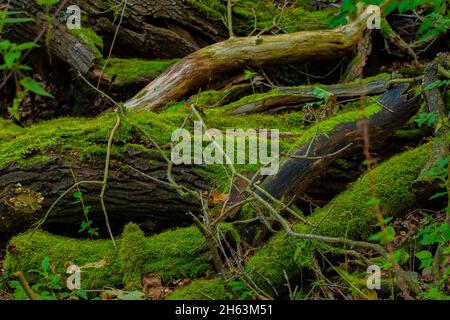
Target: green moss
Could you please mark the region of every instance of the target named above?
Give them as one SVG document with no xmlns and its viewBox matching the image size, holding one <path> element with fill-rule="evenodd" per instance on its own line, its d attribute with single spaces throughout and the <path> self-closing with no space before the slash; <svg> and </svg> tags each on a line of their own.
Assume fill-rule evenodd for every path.
<svg viewBox="0 0 450 320">
<path fill-rule="evenodd" d="M 195 280 L 187 286 L 176 290 L 170 295 L 166 298 L 169 300 L 227 300 L 231 298 L 230 294 L 226 291 L 224 283 L 221 278 L 214 278 L 209 280 Z"/>
<path fill-rule="evenodd" d="M 262 30 L 273 26 L 274 17 L 279 17 L 278 26 L 287 32 L 292 32 L 306 30 L 324 29 L 328 27 L 328 22 L 337 10 L 336 8 L 313 11 L 311 5 L 306 1 L 299 0 L 289 6 L 285 7 L 283 11 L 270 0 L 260 0 L 258 1 L 248 0 L 233 1 L 233 14 L 234 30 L 237 35 L 248 35 L 254 28 L 256 23 L 257 29 Z M 212 19 L 221 20 L 226 14 L 226 1 L 216 0 L 187 0 L 188 3 L 202 12 Z"/>
<path fill-rule="evenodd" d="M 24 165 L 34 162 L 43 156 L 56 155 L 66 156 L 75 155 L 82 161 L 94 161 L 103 160 L 106 153 L 106 144 L 111 130 L 114 126 L 117 116 L 113 113 L 106 113 L 94 119 L 76 118 L 64 118 L 43 122 L 21 130 L 21 134 L 17 134 L 18 129 L 0 128 L 0 132 L 9 137 L 0 143 L 0 167 L 12 162 L 17 162 Z M 127 155 L 127 142 L 132 142 L 136 134 L 131 123 L 141 124 L 147 130 L 158 143 L 165 144 L 170 141 L 173 130 L 179 128 L 184 118 L 182 114 L 156 114 L 143 112 L 141 113 L 130 113 L 122 122 L 120 127 L 115 136 L 112 152 L 112 158 L 119 159 Z M 32 149 L 38 151 L 28 156 L 26 151 Z"/>
<path fill-rule="evenodd" d="M 185 228 L 180 228 L 162 233 L 151 237 L 151 241 L 146 241 L 144 252 L 146 252 L 145 259 L 146 263 L 143 272 L 145 274 L 157 274 L 167 281 L 172 279 L 189 278 L 197 278 L 205 274 L 208 269 L 207 255 L 203 253 L 205 249 L 204 238 L 196 226 Z"/>
<path fill-rule="evenodd" d="M 411 138 L 424 137 L 429 135 L 429 132 L 424 128 L 417 128 L 413 129 L 401 129 L 396 131 L 393 136 L 395 138 Z"/>
<path fill-rule="evenodd" d="M 83 27 L 79 29 L 68 29 L 68 32 L 83 42 L 83 43 L 91 48 L 99 61 L 103 60 L 102 50 L 103 52 L 103 42 L 102 38 L 98 35 L 90 28 L 85 28 Z"/>
<path fill-rule="evenodd" d="M 20 127 L 14 123 L 10 120 L 4 119 L 0 117 L 0 143 L 10 140 L 19 135 L 23 133 L 24 129 Z"/>
<path fill-rule="evenodd" d="M 368 175 L 364 175 L 347 190 L 336 197 L 327 205 L 323 208 L 316 209 L 312 215 L 308 217 L 308 221 L 319 226 L 314 230 L 314 234 L 336 237 L 343 237 L 366 240 L 376 220 L 373 210 L 366 204 L 372 196 Z M 376 193 L 381 202 L 381 208 L 384 215 L 395 215 L 404 211 L 414 205 L 416 199 L 410 187 L 417 177 L 428 160 L 431 153 L 431 145 L 428 144 L 396 156 L 376 167 L 373 171 Z M 280 233 L 274 237 L 251 257 L 246 267 L 247 271 L 253 274 L 254 280 L 262 287 L 271 290 L 265 279 L 270 279 L 276 287 L 280 287 L 285 283 L 284 270 L 291 276 L 299 272 L 300 268 L 310 265 L 309 256 L 318 245 L 327 248 L 323 243 L 299 240 L 289 236 L 284 233 Z M 298 224 L 294 226 L 298 232 L 305 233 L 310 232 L 310 227 L 303 224 Z M 297 248 L 301 248 L 297 253 L 299 259 L 294 259 Z"/>
<path fill-rule="evenodd" d="M 73 239 L 52 235 L 46 232 L 38 231 L 33 234 L 27 233 L 16 236 L 10 240 L 10 245 L 14 246 L 15 250 L 6 254 L 4 265 L 8 272 L 22 271 L 28 274 L 32 269 L 39 269 L 42 261 L 45 257 L 49 257 L 55 273 L 64 275 L 69 261 L 82 268 L 81 284 L 83 289 L 103 289 L 107 287 L 120 287 L 124 285 L 128 288 L 136 288 L 140 286 L 141 276 L 145 274 L 159 274 L 166 281 L 184 278 L 195 278 L 204 275 L 208 269 L 207 256 L 203 248 L 204 238 L 196 227 L 183 228 L 167 231 L 157 235 L 145 238 L 138 226 L 130 224 L 125 229 L 123 236 L 117 240 L 118 249 L 114 248 L 110 240 L 85 240 Z"/>
<path fill-rule="evenodd" d="M 313 126 L 306 131 L 301 137 L 298 141 L 299 146 L 300 145 L 308 142 L 315 137 L 323 136 L 328 137 L 329 134 L 337 125 L 345 123 L 352 123 L 362 118 L 369 118 L 379 112 L 383 108 L 378 104 L 373 104 L 368 106 L 362 110 L 348 112 L 334 116 Z"/>
<path fill-rule="evenodd" d="M 315 30 L 328 29 L 332 18 L 337 12 L 339 10 L 336 8 L 329 8 L 313 11 L 306 10 L 302 7 L 298 7 L 290 10 L 286 10 L 286 13 L 283 14 L 279 24 L 281 28 L 287 32 L 305 31 L 310 30 Z"/>
<path fill-rule="evenodd" d="M 145 245 L 145 238 L 144 234 L 138 225 L 131 223 L 126 225 L 122 234 L 118 257 L 121 271 L 123 275 L 123 282 L 125 285 L 125 290 L 129 290 L 131 291 L 141 289 L 141 275 L 145 261 L 145 257 L 143 249 Z"/>
<path fill-rule="evenodd" d="M 386 20 L 386 19 L 382 18 L 381 21 L 380 27 L 381 27 L 380 31 L 381 35 L 385 38 L 388 38 L 396 35 L 395 31 L 392 28 Z"/>
<path fill-rule="evenodd" d="M 139 77 L 151 78 L 153 79 L 157 77 L 171 66 L 178 61 L 178 59 L 166 60 L 150 60 L 132 59 L 110 58 L 104 72 L 109 78 L 115 77 L 115 83 L 124 84 L 134 83 Z"/>
<path fill-rule="evenodd" d="M 237 230 L 234 226 L 233 224 L 224 222 L 219 224 L 219 228 L 220 232 L 224 235 L 225 238 L 228 242 L 239 243 L 241 240 L 240 236 Z"/>
</svg>

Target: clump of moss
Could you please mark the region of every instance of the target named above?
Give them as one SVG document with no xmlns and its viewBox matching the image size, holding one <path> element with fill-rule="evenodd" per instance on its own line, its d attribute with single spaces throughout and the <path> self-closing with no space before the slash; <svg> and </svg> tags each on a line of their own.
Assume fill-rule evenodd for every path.
<svg viewBox="0 0 450 320">
<path fill-rule="evenodd" d="M 81 284 L 83 289 L 103 289 L 109 287 L 119 287 L 136 288 L 140 286 L 141 276 L 145 274 L 159 274 L 166 281 L 184 278 L 195 278 L 204 276 L 209 267 L 204 247 L 204 238 L 196 227 L 183 228 L 167 231 L 157 235 L 145 238 L 137 225 L 131 224 L 126 227 L 123 236 L 116 241 L 118 249 L 114 248 L 110 240 L 84 240 L 67 238 L 40 231 L 18 235 L 11 239 L 9 247 L 15 249 L 9 251 L 5 258 L 4 267 L 9 272 L 21 271 L 26 273 L 39 268 L 43 259 L 49 256 L 54 273 L 64 275 L 67 267 L 71 261 L 82 269 Z"/>
<path fill-rule="evenodd" d="M 125 226 L 121 239 L 118 257 L 120 265 L 121 271 L 123 274 L 123 282 L 125 285 L 125 290 L 133 291 L 141 288 L 141 277 L 145 263 L 145 257 L 143 249 L 145 245 L 145 238 L 144 234 L 137 224 L 131 223 Z"/>
<path fill-rule="evenodd" d="M 226 290 L 225 285 L 222 279 L 218 277 L 208 280 L 195 280 L 191 283 L 185 287 L 176 290 L 166 298 L 169 300 L 226 300 L 231 299 L 230 294 Z"/>
<path fill-rule="evenodd" d="M 147 241 L 144 248 L 144 252 L 146 252 L 145 258 L 148 262 L 144 267 L 144 274 L 159 274 L 165 280 L 178 279 L 187 277 L 190 278 L 197 278 L 205 274 L 208 269 L 207 256 L 205 253 L 206 247 L 204 242 L 204 238 L 196 226 L 185 228 L 180 228 L 162 233 L 151 237 L 152 241 Z"/>
<path fill-rule="evenodd" d="M 286 7 L 282 10 L 273 1 L 267 0 L 254 1 L 250 0 L 239 0 L 233 2 L 232 12 L 235 32 L 239 35 L 248 35 L 255 27 L 259 30 L 263 30 L 267 28 L 271 28 L 273 25 L 274 18 L 278 17 L 278 27 L 287 32 L 293 32 L 305 30 L 323 29 L 327 28 L 332 16 L 337 12 L 337 8 L 331 8 L 315 11 L 307 1 L 299 0 Z M 226 16 L 226 2 L 219 0 L 188 0 L 189 4 L 206 14 L 210 18 L 219 20 Z"/>
<path fill-rule="evenodd" d="M 129 84 L 135 82 L 139 78 L 149 78 L 153 79 L 157 77 L 171 66 L 178 61 L 178 59 L 166 60 L 145 60 L 133 58 L 133 59 L 110 58 L 107 66 L 104 71 L 105 75 L 111 78 L 115 77 L 115 83 L 123 85 Z"/>
<path fill-rule="evenodd" d="M 323 208 L 316 209 L 312 215 L 307 218 L 309 222 L 319 226 L 313 230 L 315 234 L 336 237 L 344 237 L 352 239 L 367 239 L 371 228 L 376 222 L 375 214 L 367 203 L 372 197 L 369 178 L 366 174 L 357 181 L 346 191 L 337 196 L 327 205 Z M 396 156 L 373 169 L 373 174 L 375 183 L 374 187 L 381 204 L 381 208 L 384 215 L 394 215 L 400 213 L 414 205 L 416 198 L 410 187 L 417 177 L 428 160 L 431 153 L 431 145 L 427 144 Z M 275 236 L 250 258 L 246 268 L 258 285 L 270 291 L 270 287 L 264 279 L 270 279 L 275 286 L 279 287 L 285 282 L 284 269 L 290 277 L 298 272 L 301 267 L 310 266 L 309 256 L 317 246 L 327 247 L 328 245 L 314 241 L 304 241 L 289 236 L 284 233 L 280 233 Z M 311 230 L 309 226 L 299 223 L 294 228 L 301 233 L 307 233 Z M 298 256 L 295 260 L 296 251 Z"/>
<path fill-rule="evenodd" d="M 99 61 L 103 60 L 102 50 L 103 52 L 103 41 L 101 37 L 97 34 L 91 28 L 87 28 L 83 27 L 79 29 L 68 29 L 68 32 L 80 40 L 86 45 L 93 50 L 94 53 Z"/>
</svg>

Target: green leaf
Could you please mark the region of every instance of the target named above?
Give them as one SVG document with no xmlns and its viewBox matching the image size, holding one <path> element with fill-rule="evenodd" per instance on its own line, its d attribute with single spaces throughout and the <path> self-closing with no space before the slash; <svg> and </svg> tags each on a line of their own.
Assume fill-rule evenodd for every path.
<svg viewBox="0 0 450 320">
<path fill-rule="evenodd" d="M 384 14 L 387 15 L 388 15 L 394 11 L 398 7 L 399 3 L 395 1 L 389 3 L 388 4 L 384 10 Z"/>
<path fill-rule="evenodd" d="M 78 191 L 74 193 L 73 196 L 73 197 L 77 199 L 81 199 L 82 197 L 82 193 Z"/>
<path fill-rule="evenodd" d="M 441 193 L 437 193 L 430 197 L 429 200 L 435 199 L 443 196 L 447 195 L 447 192 L 439 192 Z"/>
<path fill-rule="evenodd" d="M 432 253 L 429 251 L 424 250 L 419 252 L 418 251 L 415 255 L 421 262 L 421 264 L 419 268 L 422 269 L 430 267 L 432 265 L 433 259 Z"/>
<path fill-rule="evenodd" d="M 4 59 L 5 63 L 7 68 L 10 69 L 14 66 L 15 62 L 21 57 L 21 52 L 19 51 L 10 51 L 5 54 Z"/>
<path fill-rule="evenodd" d="M 325 99 L 329 97 L 333 96 L 333 94 L 327 91 L 326 90 L 319 87 L 314 87 L 313 93 L 317 98 L 321 99 Z"/>
<path fill-rule="evenodd" d="M 3 50 L 7 50 L 9 47 L 10 49 L 11 43 L 8 39 L 4 39 L 6 40 L 1 40 L 0 43 L 0 49 Z"/>
<path fill-rule="evenodd" d="M 21 80 L 20 83 L 23 87 L 39 95 L 53 98 L 53 96 L 43 89 L 40 84 L 31 78 L 27 77 Z"/>
</svg>

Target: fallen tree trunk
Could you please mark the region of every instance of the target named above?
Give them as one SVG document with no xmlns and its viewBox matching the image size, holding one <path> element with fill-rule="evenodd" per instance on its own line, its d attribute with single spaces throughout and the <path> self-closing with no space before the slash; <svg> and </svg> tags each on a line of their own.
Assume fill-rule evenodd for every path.
<svg viewBox="0 0 450 320">
<path fill-rule="evenodd" d="M 323 89 L 331 94 L 338 100 L 343 100 L 353 98 L 359 98 L 363 96 L 380 94 L 386 91 L 388 87 L 390 76 L 383 76 L 383 77 L 365 82 L 359 83 L 355 83 L 339 84 L 324 86 L 319 85 L 315 86 L 304 86 L 295 88 L 283 87 L 275 89 L 266 94 L 250 96 L 244 98 L 242 104 L 238 101 L 232 104 L 239 106 L 229 110 L 228 113 L 234 115 L 240 115 L 261 112 L 270 111 L 278 107 L 285 107 L 283 111 L 288 109 L 289 106 L 297 107 L 303 104 L 321 100 L 317 95 L 315 88 L 318 87 Z M 246 104 L 245 101 L 251 101 Z"/>
<path fill-rule="evenodd" d="M 283 198 L 288 202 L 306 190 L 313 181 L 322 174 L 327 167 L 338 158 L 361 148 L 364 139 L 362 130 L 359 124 L 362 115 L 368 117 L 367 122 L 369 138 L 372 144 L 380 144 L 413 116 L 418 111 L 420 104 L 420 96 L 409 99 L 403 94 L 408 85 L 398 85 L 384 94 L 378 99 L 378 103 L 367 108 L 364 112 L 351 115 L 342 115 L 343 121 L 339 123 L 336 117 L 323 123 L 319 123 L 305 134 L 300 147 L 286 160 L 282 164 L 277 174 L 266 179 L 261 186 L 274 197 L 279 199 Z M 327 131 L 320 131 L 321 125 Z"/>
<path fill-rule="evenodd" d="M 166 180 L 166 163 L 158 157 L 148 158 L 131 157 L 123 162 L 113 162 L 110 169 L 105 202 L 113 230 L 120 231 L 125 222 L 134 221 L 143 223 L 147 232 L 154 232 L 188 223 L 193 220 L 185 213 L 198 211 L 198 204 L 190 198 L 183 198 L 173 189 L 150 179 L 130 169 L 129 165 L 154 178 Z M 0 170 L 0 207 L 0 235 L 11 235 L 30 226 L 33 221 L 40 218 L 58 198 L 75 183 L 72 171 L 78 181 L 102 181 L 104 168 L 102 163 L 93 164 L 74 161 L 70 163 L 59 156 L 45 162 L 23 166 L 13 163 Z M 44 226 L 51 225 L 50 229 L 60 226 L 69 234 L 75 234 L 84 218 L 82 205 L 74 203 L 77 199 L 72 196 L 78 189 L 74 189 L 64 197 L 52 211 Z M 104 230 L 104 220 L 99 201 L 101 184 L 81 184 L 84 205 L 93 207 L 88 216 L 100 230 Z M 190 169 L 176 166 L 173 171 L 173 177 L 179 183 L 201 191 L 210 189 L 204 176 Z"/>
<path fill-rule="evenodd" d="M 274 298 L 282 296 L 286 288 L 286 281 L 293 279 L 303 271 L 312 268 L 311 256 L 319 248 L 323 254 L 334 254 L 333 248 L 343 247 L 337 244 L 330 245 L 318 240 L 302 240 L 289 235 L 282 231 L 274 236 L 251 256 L 245 266 L 246 273 L 258 287 Z M 371 233 L 371 227 L 377 222 L 372 208 L 366 204 L 373 197 L 370 180 L 367 174 L 357 181 L 346 191 L 338 195 L 325 207 L 316 209 L 313 214 L 307 217 L 307 221 L 318 227 L 313 227 L 305 224 L 299 223 L 294 226 L 298 233 L 332 237 L 340 237 L 365 241 Z M 416 203 L 416 196 L 411 190 L 412 184 L 431 155 L 431 145 L 428 144 L 395 156 L 374 168 L 373 172 L 374 188 L 380 202 L 382 213 L 390 216 L 399 214 L 413 207 Z M 201 299 L 203 292 L 214 299 L 226 299 L 230 297 L 226 293 L 224 282 L 219 277 L 211 280 L 196 280 L 186 287 L 178 289 L 167 298 L 172 299 Z M 343 246 L 348 250 L 355 249 L 350 246 Z"/>
<path fill-rule="evenodd" d="M 101 35 L 106 45 L 110 46 L 113 40 L 119 20 L 123 21 L 115 38 L 115 52 L 121 55 L 128 56 L 131 50 L 135 56 L 150 58 L 178 58 L 183 57 L 207 45 L 224 39 L 227 34 L 224 24 L 210 18 L 184 1 L 166 0 L 127 0 L 122 20 L 120 16 L 123 8 L 123 3 L 112 0 L 102 1 L 89 0 L 76 3 L 82 11 L 83 20 L 81 24 L 83 33 L 87 28 Z M 74 38 L 65 25 L 65 10 L 71 3 L 61 2 L 60 10 L 52 20 L 52 36 L 48 49 L 63 61 L 70 62 L 73 57 L 80 57 L 91 58 L 84 52 L 85 49 L 74 43 Z M 45 8 L 34 1 L 18 0 L 11 0 L 10 5 L 13 10 L 22 10 L 28 13 L 37 20 L 37 23 L 15 24 L 10 29 L 14 37 L 29 41 L 33 39 L 48 22 L 42 14 Z M 89 64 L 91 59 L 87 59 L 81 64 L 70 64 L 75 70 L 85 73 L 94 64 Z M 53 7 L 50 11 L 50 15 L 54 14 Z"/>
<path fill-rule="evenodd" d="M 279 64 L 293 62 L 309 62 L 325 60 L 331 57 L 339 58 L 352 53 L 357 46 L 360 38 L 366 29 L 367 20 L 370 15 L 369 11 L 365 11 L 358 16 L 356 20 L 344 26 L 333 30 L 313 31 L 307 31 L 281 35 L 248 37 L 243 38 L 235 37 L 199 50 L 181 60 L 152 82 L 134 97 L 125 103 L 126 107 L 135 109 L 162 110 L 168 103 L 181 100 L 190 94 L 196 92 L 210 81 L 216 78 L 220 75 L 227 74 L 241 70 L 247 67 L 258 67 L 269 64 Z"/>
</svg>

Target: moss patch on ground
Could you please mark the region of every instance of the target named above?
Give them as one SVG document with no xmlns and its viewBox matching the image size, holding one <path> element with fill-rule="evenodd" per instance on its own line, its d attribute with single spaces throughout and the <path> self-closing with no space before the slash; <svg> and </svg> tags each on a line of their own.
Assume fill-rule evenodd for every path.
<svg viewBox="0 0 450 320">
<path fill-rule="evenodd" d="M 150 237 L 144 237 L 139 227 L 134 224 L 130 224 L 125 227 L 123 235 L 117 241 L 118 249 L 114 248 L 110 240 L 83 240 L 66 238 L 39 231 L 33 234 L 27 233 L 16 236 L 10 240 L 10 246 L 15 248 L 6 254 L 4 266 L 8 272 L 21 271 L 28 275 L 30 271 L 39 269 L 44 258 L 49 257 L 53 273 L 64 275 L 67 267 L 70 262 L 82 268 L 81 283 L 83 289 L 103 289 L 109 287 L 125 287 L 129 289 L 135 289 L 140 287 L 141 276 L 147 274 L 158 274 L 166 281 L 185 278 L 197 278 L 204 275 L 209 268 L 203 237 L 196 227 L 181 228 L 164 232 Z"/>
<path fill-rule="evenodd" d="M 314 230 L 314 234 L 336 237 L 344 237 L 355 239 L 367 240 L 370 231 L 376 222 L 376 218 L 373 211 L 367 204 L 372 197 L 368 176 L 364 175 L 347 190 L 336 197 L 327 205 L 323 208 L 316 209 L 312 215 L 308 217 L 308 221 L 319 226 Z M 415 204 L 416 199 L 410 187 L 419 174 L 431 155 L 431 144 L 425 145 L 398 155 L 376 167 L 373 171 L 375 183 L 375 191 L 380 201 L 381 208 L 384 215 L 391 216 L 402 212 Z M 290 277 L 299 272 L 300 268 L 309 266 L 310 262 L 309 257 L 316 247 L 321 246 L 325 251 L 327 246 L 322 243 L 301 240 L 288 236 L 284 233 L 276 235 L 250 258 L 246 268 L 258 285 L 269 291 L 272 290 L 265 279 L 270 279 L 276 287 L 281 287 L 285 282 L 284 269 Z M 294 228 L 301 233 L 307 233 L 311 230 L 309 226 L 298 224 Z"/>
</svg>

